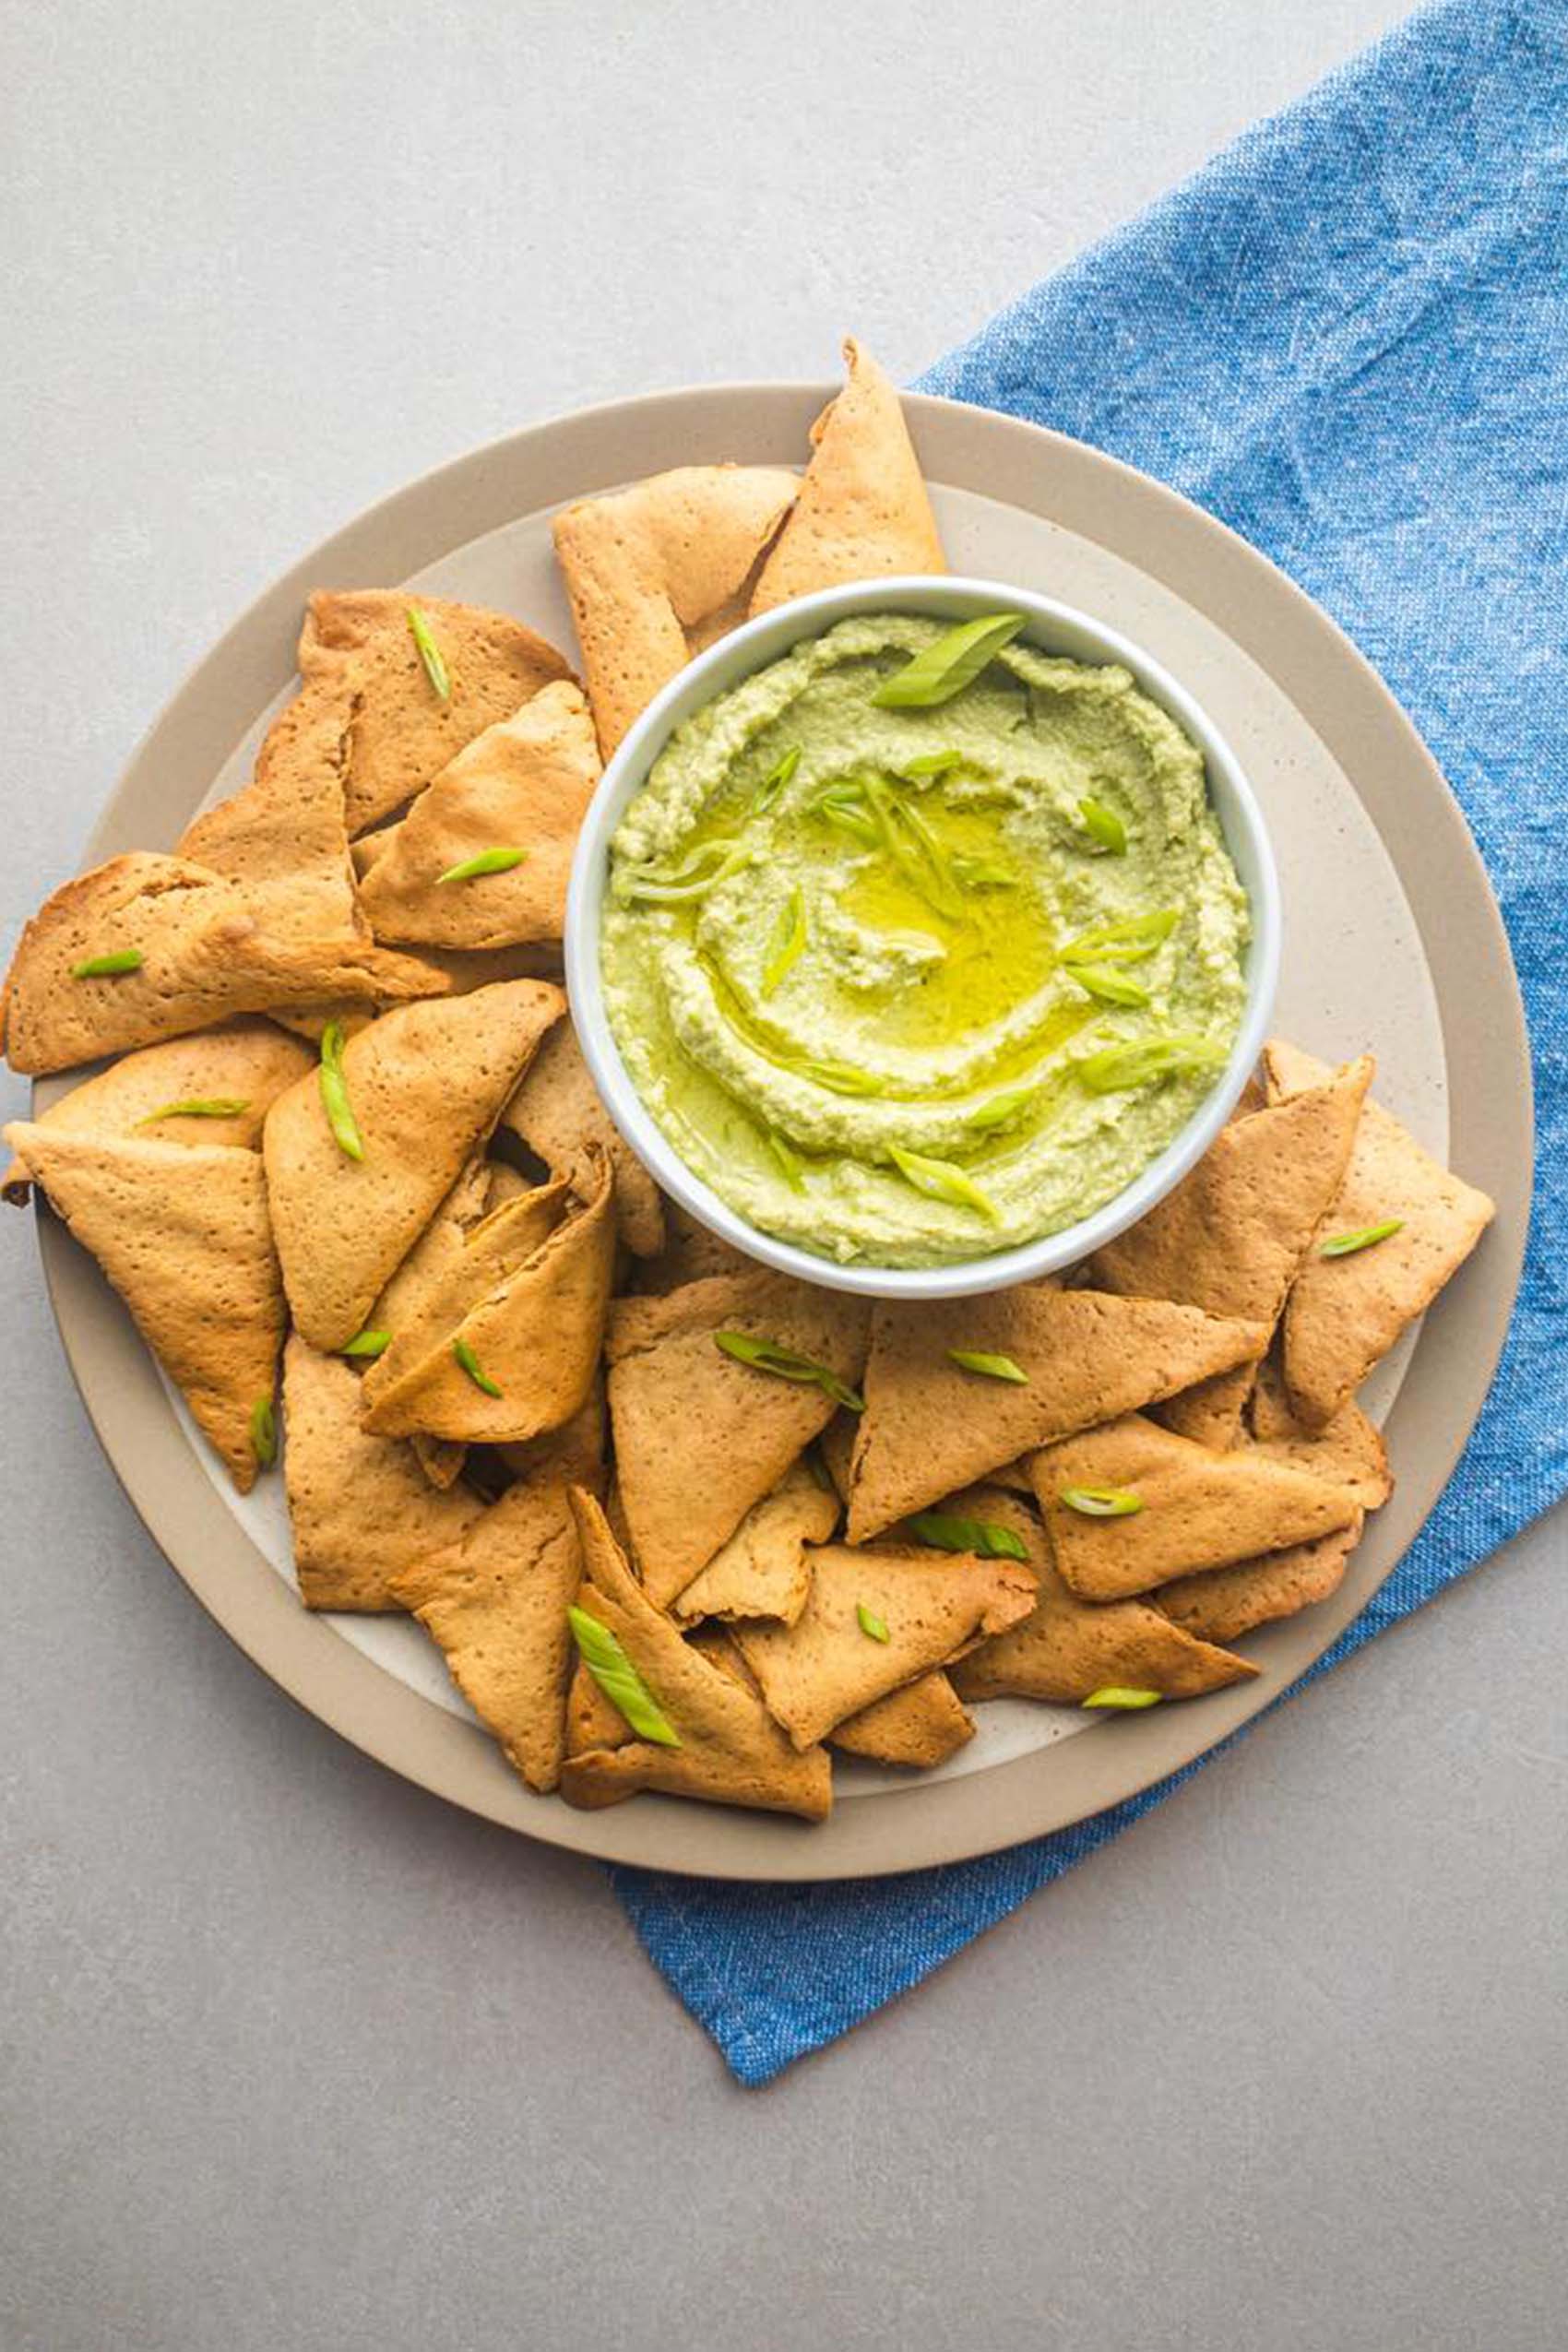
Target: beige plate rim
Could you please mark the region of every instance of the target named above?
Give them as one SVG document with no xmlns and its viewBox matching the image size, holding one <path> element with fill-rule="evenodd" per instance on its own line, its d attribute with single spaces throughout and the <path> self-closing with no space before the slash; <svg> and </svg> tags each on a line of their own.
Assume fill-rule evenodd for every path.
<svg viewBox="0 0 1568 2352">
<path fill-rule="evenodd" d="M 89 1416 L 133 1504 L 183 1580 L 254 1662 L 308 1710 L 385 1764 L 457 1804 L 549 1843 L 615 1861 L 726 1878 L 796 1881 L 896 1872 L 990 1852 L 1094 1815 L 1193 1762 L 1264 1708 L 1320 1657 L 1397 1563 L 1437 1500 L 1480 1409 L 1505 1336 L 1523 1257 L 1532 1170 L 1532 1100 L 1524 1016 L 1504 931 L 1480 860 L 1452 795 L 1403 710 L 1336 625 L 1266 559 L 1193 504 L 1096 450 L 1035 425 L 930 396 L 907 395 L 907 410 L 929 477 L 1043 516 L 1128 560 L 1205 613 L 1288 695 L 1349 775 L 1396 865 L 1431 957 L 1449 1075 L 1454 1161 L 1498 1201 L 1497 1227 L 1432 1311 L 1394 1409 L 1401 1482 L 1336 1598 L 1250 1645 L 1264 1669 L 1253 1682 L 1106 1727 L 970 1776 L 843 1800 L 824 1826 L 648 1797 L 603 1813 L 581 1813 L 526 1791 L 484 1734 L 395 1681 L 298 1601 L 234 1519 L 193 1454 L 150 1360 L 93 1266 L 52 1218 L 40 1219 L 41 1250 L 66 1354 Z M 317 582 L 398 581 L 509 519 L 664 465 L 803 440 L 832 385 L 732 384 L 651 394 L 530 427 L 435 470 L 364 512 L 279 579 L 219 642 L 148 733 L 93 832 L 89 862 L 134 846 L 172 842 L 239 739 L 291 677 L 299 609 Z"/>
</svg>

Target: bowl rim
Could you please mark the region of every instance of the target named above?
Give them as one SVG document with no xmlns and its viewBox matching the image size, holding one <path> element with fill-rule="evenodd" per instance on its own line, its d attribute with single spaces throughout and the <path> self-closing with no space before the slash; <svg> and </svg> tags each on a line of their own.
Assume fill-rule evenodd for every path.
<svg viewBox="0 0 1568 2352">
<path fill-rule="evenodd" d="M 925 1300 L 983 1295 L 1074 1266 L 1143 1218 L 1191 1171 L 1227 1122 L 1257 1063 L 1269 1026 L 1278 982 L 1283 927 L 1278 875 L 1268 826 L 1250 780 L 1222 732 L 1193 693 L 1139 644 L 1093 614 L 1033 589 L 962 574 L 904 574 L 837 585 L 796 598 L 741 624 L 695 655 L 639 714 L 606 764 L 581 825 L 570 873 L 564 944 L 564 975 L 571 1014 L 584 1059 L 612 1123 L 648 1172 L 696 1221 L 752 1261 L 823 1287 L 873 1298 Z M 1215 1084 L 1168 1145 L 1111 1198 L 1075 1224 L 1007 1249 L 917 1269 L 837 1261 L 766 1232 L 732 1209 L 684 1162 L 644 1105 L 622 1058 L 603 1002 L 600 931 L 612 835 L 672 732 L 717 695 L 851 614 L 885 611 L 964 619 L 984 612 L 1022 611 L 1028 617 L 1026 641 L 1034 641 L 1038 624 L 1089 641 L 1093 649 L 1069 658 L 1124 665 L 1144 691 L 1183 728 L 1203 754 L 1210 800 L 1250 902 L 1253 932 L 1246 954 L 1246 1002 L 1230 1053 Z"/>
</svg>

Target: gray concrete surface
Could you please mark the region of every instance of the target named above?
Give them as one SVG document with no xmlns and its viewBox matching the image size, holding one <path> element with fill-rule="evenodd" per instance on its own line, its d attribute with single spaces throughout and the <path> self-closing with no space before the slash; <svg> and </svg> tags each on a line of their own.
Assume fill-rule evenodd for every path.
<svg viewBox="0 0 1568 2352">
<path fill-rule="evenodd" d="M 301 2346 L 619 2352 L 619 2346 L 1203 2346 L 1203 2352 L 1542 2352 L 1564 2340 L 1564 1709 L 1568 1594 L 1561 1517 L 1351 1666 L 906 2002 L 762 2095 L 741 2093 L 641 1957 L 599 1873 L 457 1816 L 348 1751 L 269 1687 L 189 1601 L 123 1502 L 73 1396 L 19 1219 L 0 1292 L 6 1553 L 0 1666 L 0 2344 L 5 2352 L 285 2352 Z M 1396 0 L 1193 0 L 790 8 L 747 0 L 450 0 L 437 6 L 15 0 L 0 12 L 0 381 L 5 392 L 0 915 L 7 932 L 69 863 L 132 741 L 215 633 L 299 549 L 429 462 L 570 404 L 696 376 L 826 371 L 849 324 L 905 374 L 1401 13 Z"/>
</svg>

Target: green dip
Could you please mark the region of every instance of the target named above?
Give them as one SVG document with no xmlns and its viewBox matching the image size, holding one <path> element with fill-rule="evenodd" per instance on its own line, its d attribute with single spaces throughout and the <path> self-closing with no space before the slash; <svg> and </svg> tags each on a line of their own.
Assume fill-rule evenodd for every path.
<svg viewBox="0 0 1568 2352">
<path fill-rule="evenodd" d="M 893 613 L 849 618 L 723 693 L 673 733 L 616 830 L 600 942 L 606 1014 L 642 1101 L 684 1162 L 749 1223 L 826 1257 L 897 1267 L 935 1265 L 1020 1244 L 1077 1221 L 1123 1190 L 1174 1136 L 1216 1079 L 1242 1017 L 1249 908 L 1207 799 L 1202 754 L 1122 667 L 1086 665 L 1010 642 L 953 696 L 926 707 L 881 707 L 872 696 L 949 631 L 940 622 Z"/>
</svg>

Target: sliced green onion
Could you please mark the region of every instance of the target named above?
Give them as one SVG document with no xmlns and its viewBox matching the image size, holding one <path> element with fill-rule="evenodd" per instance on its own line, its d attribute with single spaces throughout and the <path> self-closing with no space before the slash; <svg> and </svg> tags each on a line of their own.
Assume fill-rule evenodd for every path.
<svg viewBox="0 0 1568 2352">
<path fill-rule="evenodd" d="M 994 657 L 1020 633 L 1026 624 L 1024 614 L 980 616 L 947 632 L 911 659 L 904 668 L 886 680 L 870 696 L 873 706 L 890 708 L 929 708 L 946 703 L 976 679 Z"/>
<path fill-rule="evenodd" d="M 1090 1055 L 1075 1065 L 1077 1076 L 1091 1092 L 1100 1095 L 1131 1090 L 1172 1075 L 1184 1075 L 1221 1068 L 1228 1057 L 1224 1049 L 1194 1035 L 1175 1035 L 1134 1044 L 1110 1048 Z"/>
<path fill-rule="evenodd" d="M 572 1604 L 565 1612 L 578 1655 L 600 1691 L 633 1730 L 647 1741 L 670 1749 L 681 1748 L 681 1740 L 653 1696 L 617 1636 L 585 1610 Z"/>
<path fill-rule="evenodd" d="M 445 703 L 451 701 L 451 673 L 446 669 L 446 658 L 435 640 L 435 632 L 417 604 L 409 604 L 409 628 L 414 635 L 414 641 L 430 683 Z"/>
<path fill-rule="evenodd" d="M 856 1611 L 858 1623 L 862 1633 L 876 1642 L 885 1644 L 890 1641 L 890 1633 L 886 1621 L 862 1603 L 858 1603 Z"/>
<path fill-rule="evenodd" d="M 795 885 L 777 921 L 763 970 L 760 992 L 764 999 L 772 995 L 807 948 L 808 932 L 804 897 L 800 885 Z"/>
<path fill-rule="evenodd" d="M 701 898 L 752 861 L 753 850 L 741 840 L 714 840 L 705 845 L 671 874 L 645 868 L 619 869 L 612 884 L 613 894 L 620 903 L 677 904 Z"/>
<path fill-rule="evenodd" d="M 1009 1355 L 950 1348 L 946 1351 L 950 1360 L 960 1368 L 990 1378 L 1016 1384 L 1028 1384 L 1029 1376 Z"/>
<path fill-rule="evenodd" d="M 956 879 L 951 861 L 946 851 L 918 806 L 906 797 L 891 802 L 895 818 L 912 837 L 939 883 L 951 894 L 956 890 Z"/>
<path fill-rule="evenodd" d="M 510 871 L 525 861 L 529 852 L 522 847 L 496 847 L 485 850 L 447 869 L 435 879 L 441 885 L 465 881 Z"/>
<path fill-rule="evenodd" d="M 965 754 L 958 748 L 951 748 L 913 758 L 900 766 L 895 772 L 903 779 L 918 783 L 932 780 L 944 775 L 963 764 Z"/>
<path fill-rule="evenodd" d="M 1373 1225 L 1331 1237 L 1319 1245 L 1318 1255 L 1326 1258 L 1338 1258 L 1357 1253 L 1391 1237 L 1403 1228 L 1405 1221 L 1402 1218 L 1393 1218 Z"/>
<path fill-rule="evenodd" d="M 880 778 L 867 778 L 864 791 L 873 814 L 885 852 L 916 891 L 940 910 L 956 917 L 962 913 L 957 886 L 945 852 L 922 816 L 906 799 L 897 798 Z"/>
<path fill-rule="evenodd" d="M 808 814 L 818 814 L 836 806 L 863 807 L 866 801 L 866 784 L 863 777 L 856 774 L 846 774 L 828 778 L 806 805 Z"/>
<path fill-rule="evenodd" d="M 350 1100 L 342 1062 L 345 1039 L 341 1024 L 335 1020 L 327 1022 L 322 1032 L 318 1077 L 322 1101 L 335 1139 L 346 1157 L 362 1163 L 366 1154 Z"/>
<path fill-rule="evenodd" d="M 752 805 L 753 815 L 765 813 L 792 778 L 799 766 L 802 755 L 802 747 L 797 745 L 789 748 L 757 787 Z"/>
<path fill-rule="evenodd" d="M 1151 1001 L 1148 991 L 1111 966 L 1072 962 L 1064 966 L 1071 979 L 1092 996 L 1116 1005 L 1127 1007 L 1146 1007 Z"/>
<path fill-rule="evenodd" d="M 446 663 L 425 614 L 416 604 L 407 608 L 408 623 L 431 686 L 437 696 L 444 701 L 450 699 L 451 682 Z"/>
<path fill-rule="evenodd" d="M 1060 1490 L 1058 1499 L 1063 1505 L 1082 1516 L 1103 1519 L 1128 1517 L 1141 1513 L 1146 1505 L 1136 1491 L 1123 1488 L 1067 1486 Z"/>
<path fill-rule="evenodd" d="M 889 1157 L 907 1182 L 930 1197 L 971 1209 L 993 1222 L 999 1221 L 999 1210 L 987 1194 L 962 1169 L 952 1163 L 909 1151 L 896 1144 L 888 1145 Z"/>
<path fill-rule="evenodd" d="M 216 1098 L 186 1098 L 167 1102 L 137 1122 L 138 1126 L 145 1126 L 178 1117 L 225 1119 L 242 1116 L 249 1107 L 249 1099 Z"/>
<path fill-rule="evenodd" d="M 84 979 L 122 976 L 141 968 L 145 960 L 141 950 L 128 948 L 84 959 L 69 968 L 72 979 Z"/>
<path fill-rule="evenodd" d="M 1081 1704 L 1086 1708 L 1133 1710 L 1146 1708 L 1159 1703 L 1163 1693 L 1157 1691 L 1125 1686 L 1103 1686 L 1087 1696 Z"/>
<path fill-rule="evenodd" d="M 252 1452 L 259 1467 L 264 1470 L 271 1467 L 277 1460 L 277 1428 L 275 1406 L 272 1397 L 262 1397 L 253 1405 L 249 1418 L 249 1439 Z"/>
<path fill-rule="evenodd" d="M 834 802 L 819 803 L 815 813 L 864 847 L 875 847 L 878 837 L 877 826 L 870 815 L 849 804 Z"/>
<path fill-rule="evenodd" d="M 393 1335 L 388 1329 L 366 1327 L 351 1338 L 339 1351 L 344 1357 L 369 1360 L 380 1357 L 391 1344 Z"/>
<path fill-rule="evenodd" d="M 879 837 L 878 823 L 868 810 L 865 780 L 856 775 L 834 778 L 825 784 L 807 805 L 807 814 L 817 815 L 844 831 L 863 847 L 874 847 Z"/>
<path fill-rule="evenodd" d="M 1040 1089 L 1038 1085 L 1004 1091 L 994 1096 L 966 1116 L 965 1124 L 971 1130 L 988 1132 L 1006 1125 L 1038 1098 Z"/>
<path fill-rule="evenodd" d="M 747 1366 L 796 1384 L 815 1385 L 835 1404 L 858 1414 L 864 1410 L 864 1398 L 840 1380 L 831 1368 L 787 1348 L 777 1341 L 737 1331 L 719 1331 L 714 1334 L 715 1344 L 729 1357 Z"/>
<path fill-rule="evenodd" d="M 459 1336 L 453 1341 L 451 1350 L 454 1360 L 476 1387 L 488 1396 L 500 1399 L 504 1393 L 497 1384 L 481 1369 L 472 1345 Z"/>
<path fill-rule="evenodd" d="M 1115 812 L 1101 802 L 1088 797 L 1079 801 L 1079 813 L 1084 829 L 1099 849 L 1111 855 L 1124 855 L 1127 848 L 1127 837 L 1124 825 Z"/>
<path fill-rule="evenodd" d="M 885 1082 L 849 1064 L 835 1061 L 807 1060 L 796 1065 L 800 1075 L 831 1092 L 859 1098 L 870 1098 L 884 1095 L 886 1090 Z"/>
<path fill-rule="evenodd" d="M 1069 942 L 1060 950 L 1059 960 L 1063 963 L 1127 963 L 1139 961 L 1153 954 L 1174 931 L 1180 920 L 1179 909 L 1161 909 L 1142 915 L 1092 927 Z"/>
<path fill-rule="evenodd" d="M 1029 1555 L 1023 1538 L 1015 1528 L 1003 1524 L 935 1512 L 924 1512 L 911 1515 L 907 1524 L 911 1533 L 923 1544 L 950 1552 L 971 1553 L 982 1558 L 1006 1558 L 1027 1562 Z"/>
</svg>

